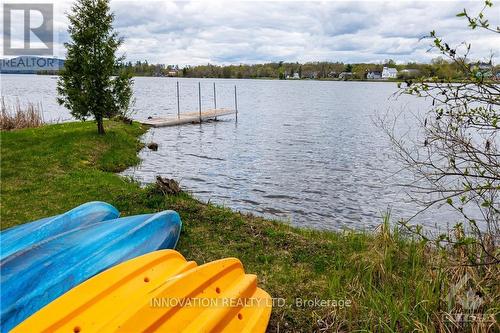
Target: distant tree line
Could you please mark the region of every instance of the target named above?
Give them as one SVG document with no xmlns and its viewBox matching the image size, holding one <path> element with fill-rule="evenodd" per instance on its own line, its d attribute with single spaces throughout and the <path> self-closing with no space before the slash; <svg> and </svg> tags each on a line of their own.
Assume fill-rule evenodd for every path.
<svg viewBox="0 0 500 333">
<path fill-rule="evenodd" d="M 177 73 L 179 69 L 179 67 L 175 65 L 153 64 L 146 61 L 137 61 L 134 63 L 130 62 L 130 61 L 124 64 L 125 68 L 134 76 L 168 76 L 169 74 L 174 72 Z"/>
<path fill-rule="evenodd" d="M 366 74 L 370 71 L 382 71 L 384 66 L 396 68 L 399 72 L 398 78 L 402 79 L 413 78 L 424 78 L 431 77 L 446 80 L 460 80 L 466 77 L 463 70 L 453 62 L 440 57 L 434 59 L 429 63 L 415 63 L 397 64 L 390 59 L 379 64 L 363 63 L 321 62 L 296 63 L 288 62 L 274 62 L 262 64 L 217 65 L 211 64 L 181 67 L 174 65 L 152 64 L 145 61 L 129 62 L 124 64 L 133 76 L 168 76 L 198 78 L 263 78 L 282 79 L 291 78 L 295 75 L 303 79 L 337 79 L 342 72 L 352 73 L 349 78 L 360 80 L 366 79 Z M 494 74 L 500 71 L 500 66 L 495 66 L 493 70 Z M 405 69 L 409 71 L 400 72 Z"/>
</svg>

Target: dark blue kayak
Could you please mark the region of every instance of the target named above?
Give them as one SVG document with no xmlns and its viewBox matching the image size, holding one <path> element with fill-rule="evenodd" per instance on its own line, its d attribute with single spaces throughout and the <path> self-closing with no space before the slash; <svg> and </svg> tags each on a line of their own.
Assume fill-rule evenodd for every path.
<svg viewBox="0 0 500 333">
<path fill-rule="evenodd" d="M 173 211 L 165 211 L 161 213 L 132 216 L 93 224 L 74 229 L 36 244 L 22 251 L 18 251 L 0 262 L 1 278 L 1 313 L 0 320 L 2 324 L 1 331 L 6 332 L 14 327 L 29 316 L 50 302 L 85 280 L 110 267 L 129 259 L 160 249 L 174 248 L 178 240 L 181 229 L 181 221 L 179 215 Z"/>
<path fill-rule="evenodd" d="M 0 260 L 16 252 L 27 248 L 46 239 L 50 238 L 78 227 L 87 225 L 102 221 L 115 219 L 119 217 L 119 211 L 114 207 L 104 202 L 100 202 L 96 201 L 83 204 L 65 213 L 16 226 L 4 231 L 0 232 Z"/>
</svg>

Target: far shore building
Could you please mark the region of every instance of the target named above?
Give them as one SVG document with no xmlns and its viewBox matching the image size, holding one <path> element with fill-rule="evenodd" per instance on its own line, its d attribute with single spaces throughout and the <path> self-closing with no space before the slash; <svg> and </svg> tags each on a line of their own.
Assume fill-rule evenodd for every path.
<svg viewBox="0 0 500 333">
<path fill-rule="evenodd" d="M 306 71 L 302 73 L 302 78 L 313 79 L 317 79 L 319 75 L 319 72 L 315 71 Z"/>
<path fill-rule="evenodd" d="M 331 78 L 336 78 L 340 75 L 335 71 L 332 71 L 328 73 L 328 77 Z"/>
<path fill-rule="evenodd" d="M 396 68 L 387 67 L 383 67 L 382 74 L 381 73 L 382 79 L 393 79 L 397 78 L 397 76 L 398 72 Z"/>
<path fill-rule="evenodd" d="M 478 62 L 477 65 L 479 69 L 479 70 L 484 71 L 491 71 L 493 67 L 492 64 L 491 60 L 490 62 Z"/>
<path fill-rule="evenodd" d="M 373 79 L 371 80 L 377 79 L 381 79 L 382 77 L 382 73 L 381 71 L 371 70 L 369 71 L 367 71 L 366 76 L 367 79 Z"/>
<path fill-rule="evenodd" d="M 353 77 L 353 73 L 351 72 L 343 72 L 339 74 L 339 79 L 345 80 L 352 79 Z"/>
<path fill-rule="evenodd" d="M 178 70 L 172 69 L 168 71 L 167 76 L 171 77 L 175 77 L 178 76 Z"/>
</svg>

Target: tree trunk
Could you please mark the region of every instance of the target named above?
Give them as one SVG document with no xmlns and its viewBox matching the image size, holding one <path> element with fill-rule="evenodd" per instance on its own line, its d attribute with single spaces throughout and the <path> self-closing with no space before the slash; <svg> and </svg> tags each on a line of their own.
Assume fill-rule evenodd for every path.
<svg viewBox="0 0 500 333">
<path fill-rule="evenodd" d="M 96 119 L 98 130 L 98 134 L 103 135 L 105 134 L 105 131 L 103 123 L 103 118 L 99 116 L 100 117 L 96 117 Z"/>
</svg>

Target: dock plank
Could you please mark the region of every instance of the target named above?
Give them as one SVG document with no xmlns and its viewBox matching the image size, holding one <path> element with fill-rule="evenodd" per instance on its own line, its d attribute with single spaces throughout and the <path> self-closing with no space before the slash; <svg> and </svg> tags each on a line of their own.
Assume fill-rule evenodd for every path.
<svg viewBox="0 0 500 333">
<path fill-rule="evenodd" d="M 143 124 L 153 127 L 162 127 L 171 126 L 194 123 L 200 123 L 200 118 L 201 118 L 201 122 L 215 119 L 216 117 L 220 117 L 229 115 L 236 114 L 236 110 L 223 108 L 219 108 L 217 109 L 211 109 L 205 110 L 201 112 L 201 117 L 199 112 L 193 112 L 181 113 L 179 117 L 176 115 L 161 117 L 156 117 L 149 119 L 139 121 Z"/>
</svg>

